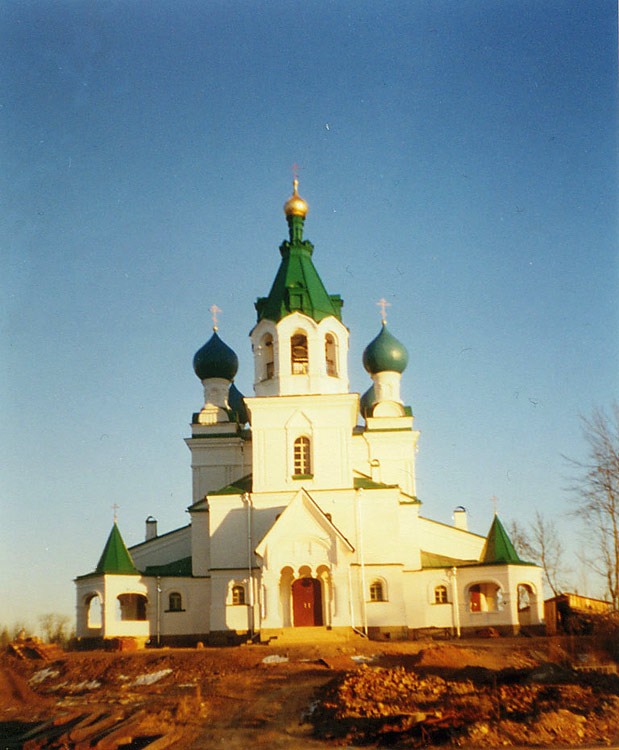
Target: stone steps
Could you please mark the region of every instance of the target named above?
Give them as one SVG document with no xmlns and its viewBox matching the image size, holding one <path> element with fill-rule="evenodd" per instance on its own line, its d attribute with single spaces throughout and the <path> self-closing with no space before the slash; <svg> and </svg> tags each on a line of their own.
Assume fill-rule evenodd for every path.
<svg viewBox="0 0 619 750">
<path fill-rule="evenodd" d="M 350 628 L 345 627 L 335 628 L 328 628 L 324 626 L 314 626 L 312 627 L 293 627 L 277 629 L 263 629 L 260 634 L 260 639 L 262 643 L 277 644 L 292 644 L 301 643 L 305 644 L 318 643 L 322 643 L 345 642 L 354 639 L 362 638 Z"/>
</svg>

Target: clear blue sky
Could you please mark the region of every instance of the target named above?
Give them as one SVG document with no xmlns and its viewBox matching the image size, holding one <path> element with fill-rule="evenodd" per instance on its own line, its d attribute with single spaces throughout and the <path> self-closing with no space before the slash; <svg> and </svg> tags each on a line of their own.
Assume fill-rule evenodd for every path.
<svg viewBox="0 0 619 750">
<path fill-rule="evenodd" d="M 287 235 L 282 206 L 290 192 L 291 164 L 300 164 L 300 192 L 310 205 L 305 234 L 316 246 L 314 261 L 329 291 L 344 296 L 343 320 L 351 330 L 351 389 L 363 392 L 370 382 L 360 363 L 363 349 L 379 330 L 378 298 L 388 298 L 390 329 L 410 350 L 402 388 L 422 433 L 418 461 L 418 491 L 425 515 L 448 522 L 456 504 L 469 508 L 471 530 L 486 534 L 496 494 L 502 519 L 526 520 L 536 508 L 562 519 L 569 505 L 569 472 L 560 455 L 584 456 L 578 415 L 611 403 L 618 386 L 616 84 L 616 3 L 612 0 L 463 0 L 267 2 L 5 0 L 0 23 L 3 289 L 2 366 L 2 527 L 0 533 L 2 622 L 34 621 L 41 612 L 74 613 L 73 576 L 93 570 L 112 523 L 112 504 L 119 504 L 119 526 L 128 545 L 142 540 L 145 516 L 156 515 L 162 532 L 187 523 L 190 492 L 189 420 L 201 405 L 202 389 L 190 366 L 193 354 L 210 335 L 210 304 L 223 308 L 219 334 L 240 355 L 239 389 L 251 395 L 253 371 L 248 333 L 255 321 L 254 298 L 267 294 L 279 263 L 278 244 Z M 563 521 L 566 536 L 576 537 L 573 521 Z"/>
</svg>

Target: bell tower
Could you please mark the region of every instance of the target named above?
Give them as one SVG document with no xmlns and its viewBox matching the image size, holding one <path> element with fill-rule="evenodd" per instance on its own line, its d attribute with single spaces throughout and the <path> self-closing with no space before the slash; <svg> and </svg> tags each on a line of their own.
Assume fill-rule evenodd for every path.
<svg viewBox="0 0 619 750">
<path fill-rule="evenodd" d="M 280 245 L 281 263 L 268 297 L 256 300 L 257 323 L 250 335 L 253 349 L 255 370 L 254 387 L 256 396 L 331 394 L 348 393 L 348 330 L 341 322 L 342 298 L 338 295 L 329 295 L 313 264 L 312 258 L 314 246 L 302 237 L 308 206 L 298 193 L 298 180 L 294 178 L 293 193 L 284 206 L 290 237 Z"/>
</svg>

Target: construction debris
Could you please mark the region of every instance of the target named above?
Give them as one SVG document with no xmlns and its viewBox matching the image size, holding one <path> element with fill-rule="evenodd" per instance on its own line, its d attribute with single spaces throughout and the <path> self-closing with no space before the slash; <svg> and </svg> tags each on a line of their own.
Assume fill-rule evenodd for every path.
<svg viewBox="0 0 619 750">
<path fill-rule="evenodd" d="M 31 659 L 54 660 L 62 656 L 64 652 L 57 644 L 49 643 L 42 643 L 38 638 L 34 637 L 20 638 L 15 640 L 8 645 L 8 652 L 22 660 Z"/>
<path fill-rule="evenodd" d="M 581 744 L 586 741 L 609 741 L 619 737 L 619 679 L 614 675 L 584 674 L 551 665 L 534 670 L 544 679 L 532 679 L 527 670 L 508 669 L 493 673 L 481 668 L 463 669 L 447 678 L 429 674 L 422 675 L 400 667 L 393 669 L 364 666 L 337 678 L 326 687 L 311 717 L 317 735 L 321 738 L 363 744 L 405 742 L 412 747 L 443 744 L 485 746 L 500 745 L 555 744 L 559 738 L 565 744 Z"/>
</svg>

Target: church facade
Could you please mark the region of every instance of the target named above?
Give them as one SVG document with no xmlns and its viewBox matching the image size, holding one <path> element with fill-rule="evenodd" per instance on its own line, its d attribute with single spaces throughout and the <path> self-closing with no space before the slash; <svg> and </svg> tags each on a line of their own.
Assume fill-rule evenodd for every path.
<svg viewBox="0 0 619 750">
<path fill-rule="evenodd" d="M 496 514 L 486 538 L 467 531 L 465 508 L 456 508 L 452 527 L 425 517 L 416 494 L 415 465 L 418 437 L 411 409 L 400 400 L 400 382 L 407 364 L 407 351 L 384 324 L 364 352 L 363 363 L 373 383 L 363 396 L 348 391 L 348 330 L 341 320 L 341 296 L 328 293 L 313 263 L 313 246 L 303 235 L 307 208 L 294 181 L 294 193 L 284 206 L 290 236 L 280 245 L 281 263 L 268 296 L 256 301 L 257 321 L 250 335 L 254 364 L 254 396 L 245 398 L 234 385 L 239 359 L 215 331 L 194 357 L 194 369 L 205 391 L 203 407 L 194 414 L 187 443 L 191 456 L 193 497 L 188 509 L 191 521 L 187 526 L 159 535 L 154 518 L 146 519 L 146 541 L 127 549 L 115 522 L 95 571 L 77 578 L 77 636 L 85 641 L 131 636 L 145 643 L 233 642 L 249 637 L 264 639 L 290 628 L 317 628 L 343 634 L 356 632 L 376 638 L 408 638 L 423 630 L 438 628 L 465 635 L 490 628 L 510 633 L 543 625 L 542 569 L 519 558 Z"/>
</svg>

